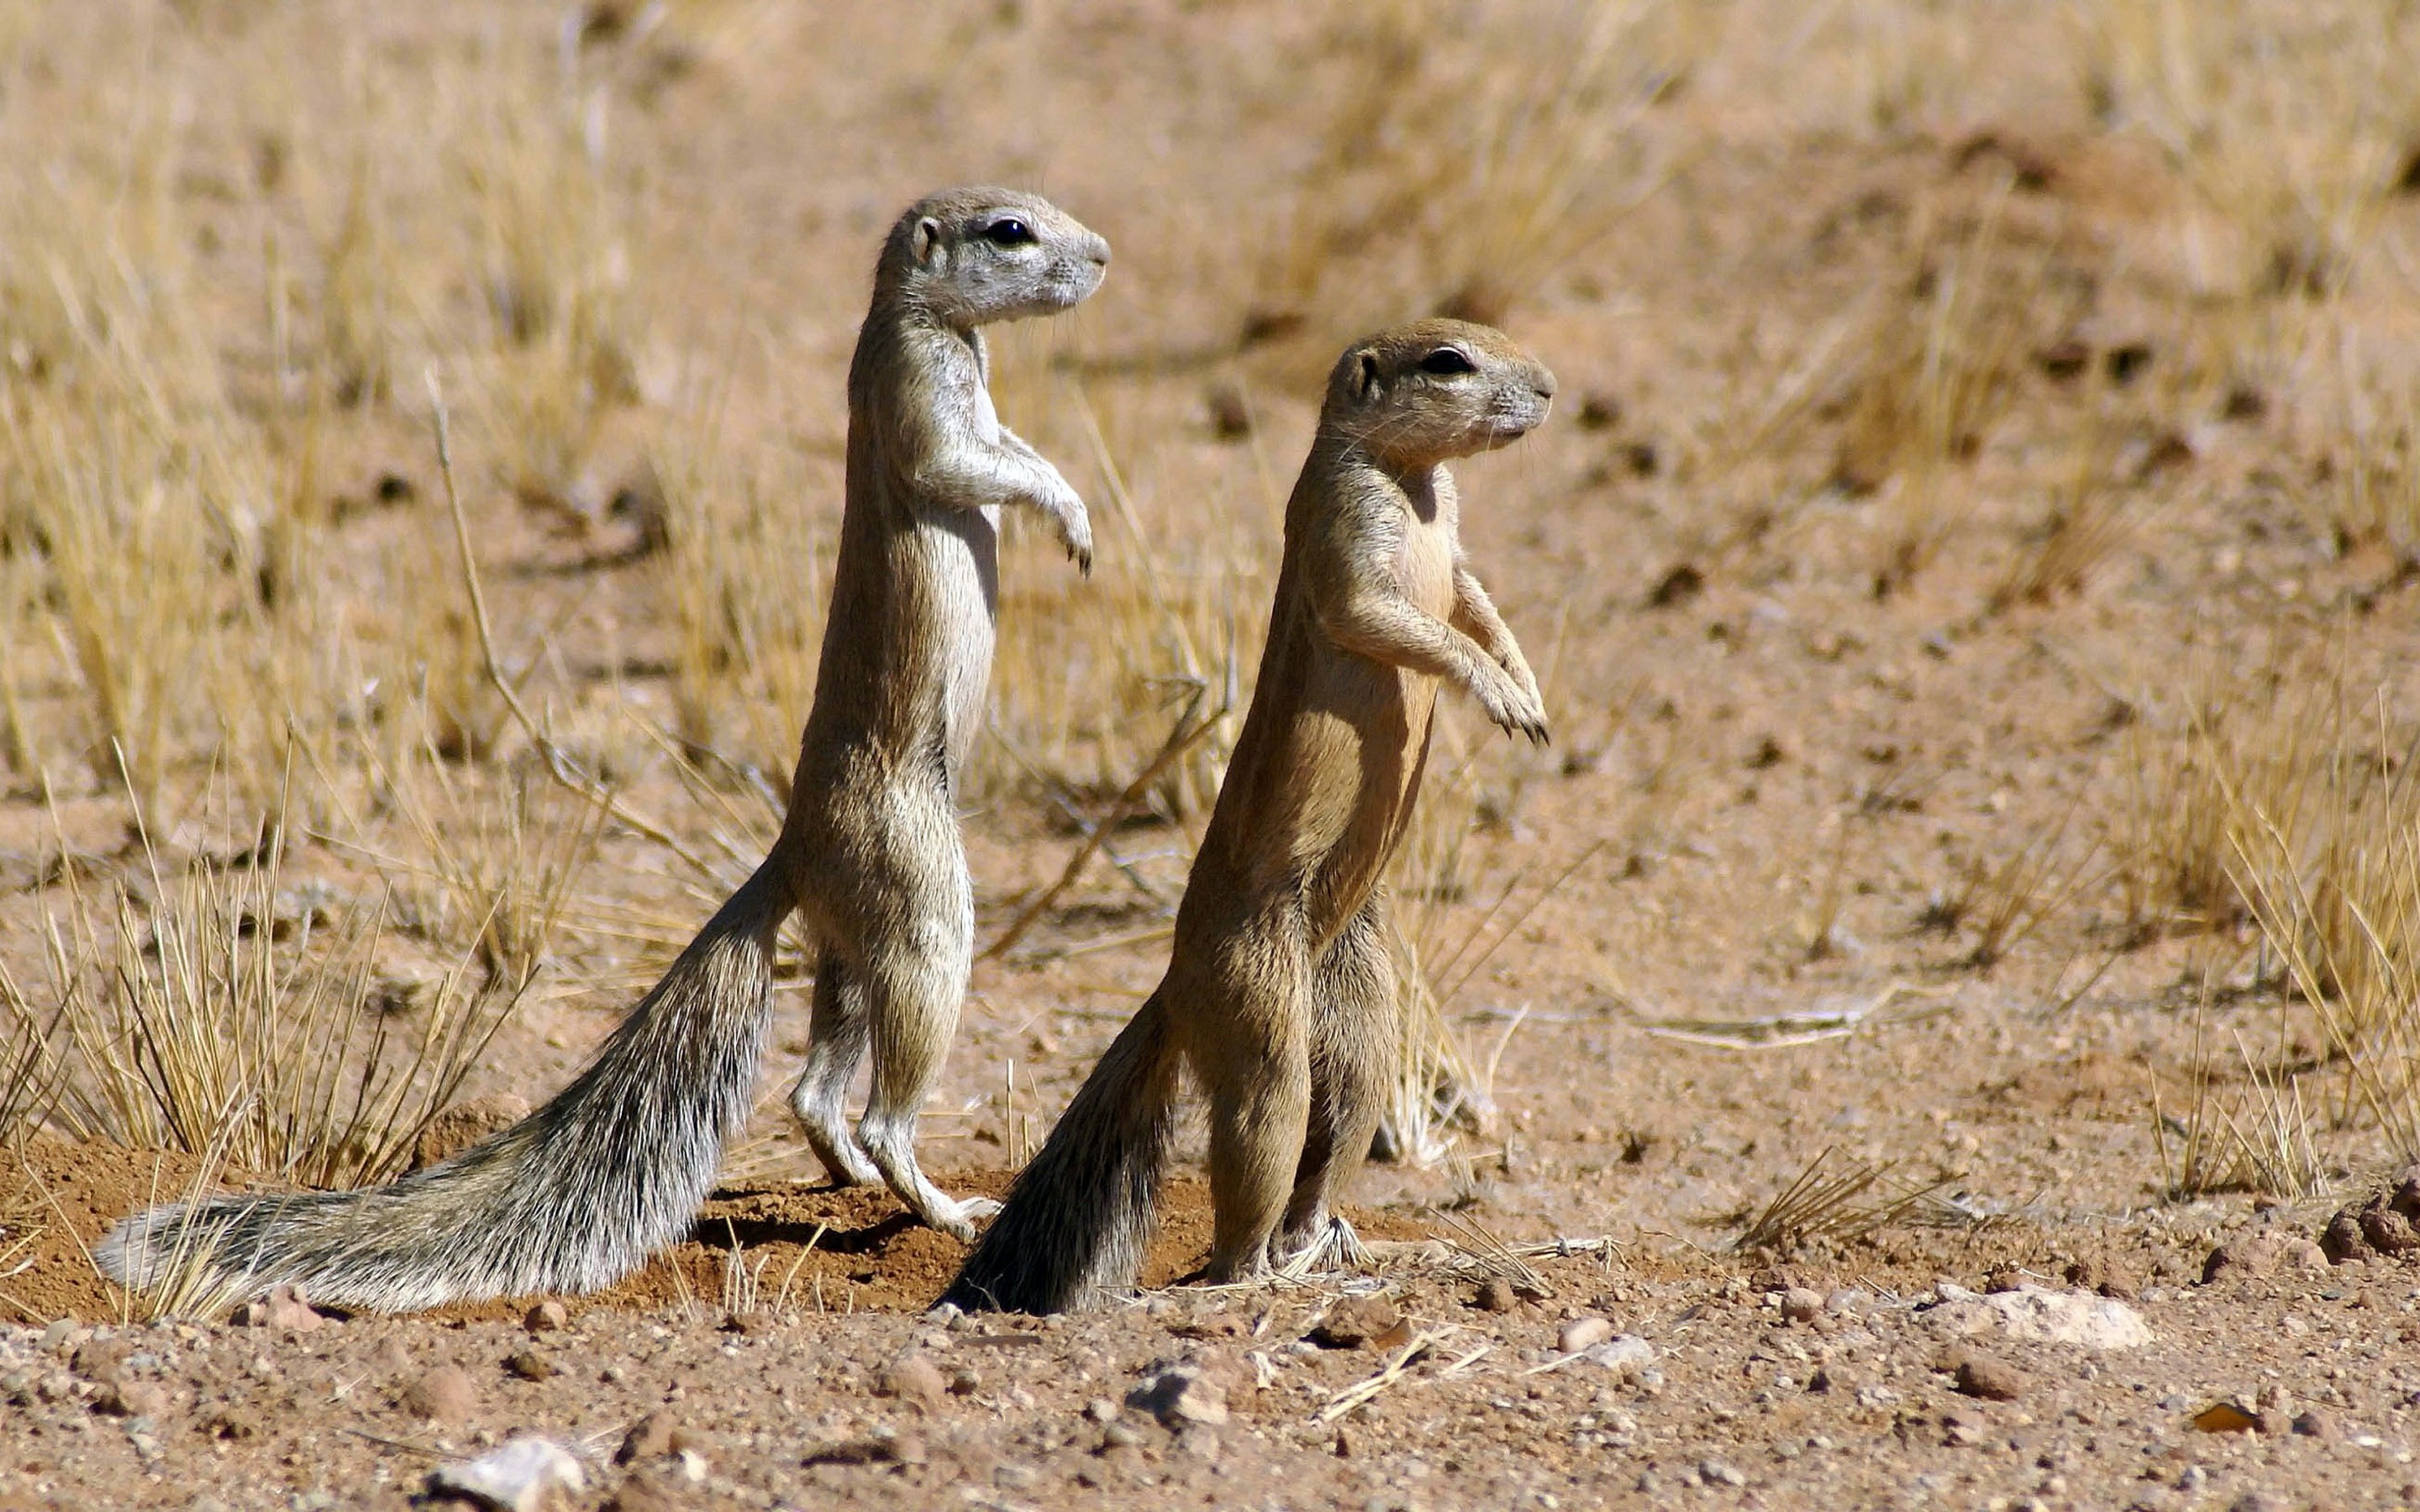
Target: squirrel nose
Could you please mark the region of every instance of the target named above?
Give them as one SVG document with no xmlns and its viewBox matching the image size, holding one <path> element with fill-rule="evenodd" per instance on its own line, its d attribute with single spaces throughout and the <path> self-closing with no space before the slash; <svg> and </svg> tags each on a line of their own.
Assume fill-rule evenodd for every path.
<svg viewBox="0 0 2420 1512">
<path fill-rule="evenodd" d="M 1090 260 L 1096 265 L 1105 268 L 1110 262 L 1110 249 L 1107 239 L 1095 234 L 1092 236 L 1086 249 Z"/>
<path fill-rule="evenodd" d="M 1557 392 L 1557 381 L 1551 371 L 1540 366 L 1534 373 L 1531 386 L 1534 393 L 1543 400 L 1552 401 Z"/>
</svg>

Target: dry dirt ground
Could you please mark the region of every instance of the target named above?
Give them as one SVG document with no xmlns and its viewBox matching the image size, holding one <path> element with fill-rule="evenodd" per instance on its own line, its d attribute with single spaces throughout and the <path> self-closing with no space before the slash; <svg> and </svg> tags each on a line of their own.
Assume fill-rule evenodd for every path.
<svg viewBox="0 0 2420 1512">
<path fill-rule="evenodd" d="M 2325 7 L 1683 6 L 1015 3 L 910 19 L 877 7 L 340 8 L 343 17 L 236 3 L 54 8 L 8 24 L 0 111 L 27 167 L 171 227 L 192 352 L 271 457 L 286 403 L 314 417 L 301 484 L 332 646 L 438 634 L 459 594 L 419 368 L 447 376 L 499 633 L 538 700 L 645 811 L 706 852 L 796 733 L 837 512 L 842 374 L 879 229 L 917 192 L 971 178 L 1041 187 L 1112 239 L 1109 285 L 1075 317 L 1001 341 L 1001 409 L 1093 501 L 1104 563 L 1091 586 L 1012 536 L 992 741 L 965 821 L 986 941 L 1048 881 L 1169 724 L 1165 675 L 1251 665 L 1282 503 L 1324 362 L 1357 326 L 1448 306 L 1501 322 L 1561 375 L 1557 415 L 1532 441 L 1461 469 L 1470 553 L 1545 679 L 1557 744 L 1517 752 L 1450 707 L 1402 899 L 1489 1110 L 1426 1163 L 1373 1164 L 1355 1191 L 1368 1267 L 1223 1291 L 1183 1285 L 1208 1230 L 1202 1189 L 1179 1185 L 1141 1298 L 1078 1319 L 931 1318 L 958 1252 L 878 1195 L 821 1190 L 778 1100 L 805 1043 L 804 981 L 784 980 L 762 1115 L 690 1242 L 605 1295 L 408 1317 L 149 1319 L 85 1257 L 108 1222 L 194 1180 L 195 1158 L 17 1129 L 0 1216 L 0 1506 L 397 1507 L 441 1465 L 538 1434 L 573 1450 L 590 1507 L 2358 1506 L 2420 1500 L 2420 1268 L 2313 1247 L 2336 1208 L 2393 1185 L 2400 1152 L 2248 910 L 2178 884 L 2210 788 L 2173 757 L 2218 717 L 2289 736 L 2341 702 L 2391 770 L 2413 718 L 2420 184 L 2399 104 L 2370 116 L 2362 88 L 2413 61 Z M 109 713 L 55 534 L 9 548 L 9 766 L 0 814 L 0 963 L 40 1011 L 66 885 L 146 887 L 127 788 L 174 814 L 300 770 L 334 794 L 291 831 L 284 865 L 329 908 L 442 872 L 376 781 L 314 766 L 376 711 L 327 716 L 281 681 L 298 757 L 258 761 L 234 716 L 131 784 L 105 777 Z M 1164 964 L 1164 926 L 1216 767 L 1216 740 L 1011 950 L 982 963 L 923 1150 L 946 1187 L 996 1192 Z M 716 901 L 657 843 L 617 823 L 598 838 L 519 1008 L 460 1091 L 543 1098 Z M 543 412 L 546 335 L 489 360 L 447 346 L 524 257 L 596 266 L 623 378 L 567 384 L 579 421 Z M 499 98 L 562 86 L 587 200 L 452 266 L 430 252 L 521 157 L 456 163 Z M 333 256 L 350 203 L 384 229 L 343 287 L 396 290 L 384 366 L 324 408 L 260 377 L 337 341 Z M 53 225 L 50 270 L 9 270 L 10 415 L 39 412 L 47 342 L 99 339 L 26 313 L 83 275 Z M 427 692 L 427 766 L 470 795 L 546 785 L 508 724 L 466 736 Z M 379 980 L 421 984 L 481 935 L 432 904 L 373 956 Z M 731 783 L 683 782 L 619 709 L 719 755 Z M 162 171 L 110 179 L 116 113 L 175 147 Z M 223 710 L 242 664 L 178 662 Z M 1605 37 L 1641 71 L 1572 77 Z M 8 431 L 12 479 L 37 475 L 38 426 Z M 2117 1332 L 2042 1338 L 2045 1317 Z"/>
</svg>

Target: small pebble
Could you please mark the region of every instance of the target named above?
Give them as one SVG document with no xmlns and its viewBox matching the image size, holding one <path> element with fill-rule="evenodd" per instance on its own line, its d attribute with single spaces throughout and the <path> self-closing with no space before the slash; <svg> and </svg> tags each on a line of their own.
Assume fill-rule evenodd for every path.
<svg viewBox="0 0 2420 1512">
<path fill-rule="evenodd" d="M 209 1416 L 203 1424 L 204 1430 L 213 1438 L 233 1442 L 248 1440 L 257 1435 L 259 1426 L 256 1419 L 240 1408 L 228 1407 L 219 1410 Z"/>
<path fill-rule="evenodd" d="M 533 1335 L 564 1330 L 569 1323 L 567 1309 L 560 1300 L 547 1299 L 536 1304 L 528 1310 L 523 1320 L 524 1329 Z"/>
<path fill-rule="evenodd" d="M 1792 1287 L 1783 1293 L 1780 1310 L 1785 1320 L 1794 1323 L 1807 1323 L 1813 1320 L 1824 1311 L 1824 1297 L 1811 1288 L 1803 1287 Z"/>
<path fill-rule="evenodd" d="M 1313 1342 L 1329 1349 L 1349 1349 L 1365 1347 L 1395 1329 L 1402 1319 L 1400 1310 L 1392 1301 L 1379 1292 L 1344 1297 L 1334 1304 L 1308 1335 Z"/>
<path fill-rule="evenodd" d="M 78 1375 L 97 1383 L 113 1381 L 118 1378 L 132 1350 L 126 1342 L 118 1339 L 95 1337 L 75 1348 L 70 1360 L 70 1367 Z"/>
<path fill-rule="evenodd" d="M 509 1355 L 503 1364 L 509 1374 L 525 1381 L 537 1381 L 549 1380 L 560 1372 L 549 1355 L 534 1349 L 525 1349 Z"/>
<path fill-rule="evenodd" d="M 167 1412 L 169 1404 L 165 1392 L 158 1385 L 147 1381 L 113 1380 L 102 1383 L 95 1393 L 93 1409 L 109 1416 L 159 1419 Z"/>
<path fill-rule="evenodd" d="M 586 1489 L 586 1476 L 578 1460 L 563 1446 L 544 1438 L 516 1437 L 480 1458 L 442 1465 L 428 1475 L 428 1489 L 433 1495 L 457 1495 L 480 1505 L 510 1512 L 536 1512 L 551 1503 L 558 1491 L 575 1493 Z"/>
<path fill-rule="evenodd" d="M 476 1387 L 468 1373 L 457 1365 L 442 1365 L 424 1373 L 404 1389 L 399 1404 L 409 1414 L 427 1421 L 442 1424 L 457 1424 L 467 1420 L 475 1410 L 477 1399 Z"/>
<path fill-rule="evenodd" d="M 1699 1479 L 1705 1485 L 1738 1488 L 1746 1485 L 1746 1477 L 1742 1472 L 1728 1463 L 1714 1459 L 1705 1459 L 1698 1467 Z"/>
<path fill-rule="evenodd" d="M 1492 1313 L 1505 1313 L 1513 1310 L 1518 1304 L 1518 1297 L 1511 1283 L 1501 1278 L 1490 1278 L 1479 1285 L 1472 1304 L 1481 1310 Z"/>
<path fill-rule="evenodd" d="M 1150 1412 L 1171 1429 L 1191 1422 L 1215 1427 L 1227 1423 L 1229 1415 L 1223 1388 L 1188 1365 L 1167 1366 L 1146 1378 L 1129 1397 L 1130 1404 Z"/>
<path fill-rule="evenodd" d="M 1585 1351 L 1588 1359 L 1625 1378 L 1636 1379 L 1642 1377 L 1656 1358 L 1656 1351 L 1645 1338 L 1636 1335 L 1620 1335 Z"/>
<path fill-rule="evenodd" d="M 929 1408 L 939 1404 L 948 1393 L 948 1382 L 937 1366 L 921 1353 L 909 1353 L 893 1362 L 884 1372 L 877 1386 L 877 1395 L 922 1404 Z"/>
<path fill-rule="evenodd" d="M 1611 1338 L 1614 1332 L 1612 1324 L 1602 1317 L 1590 1316 L 1573 1319 L 1564 1325 L 1559 1336 L 1559 1347 L 1563 1354 L 1574 1354 L 1584 1351 Z"/>
<path fill-rule="evenodd" d="M 271 1328 L 295 1334 L 313 1332 L 328 1320 L 311 1307 L 302 1288 L 291 1285 L 281 1285 L 271 1288 L 266 1296 L 251 1301 L 237 1309 L 233 1320 L 242 1326 Z"/>
<path fill-rule="evenodd" d="M 1962 1395 L 1985 1400 L 2012 1401 L 2022 1396 L 2030 1383 L 2022 1371 L 1991 1354 L 1970 1351 L 1960 1356 L 1954 1363 L 1956 1388 Z"/>
<path fill-rule="evenodd" d="M 2197 1431 L 2208 1433 L 2250 1432 L 2259 1425 L 2257 1415 L 2232 1402 L 2222 1401 L 2207 1407 L 2193 1416 L 2192 1425 Z"/>
<path fill-rule="evenodd" d="M 2328 1413 L 2319 1409 L 2310 1409 L 2297 1415 L 2291 1420 L 2291 1432 L 2297 1436 L 2306 1437 L 2324 1442 L 2331 1442 L 2341 1438 L 2342 1434 L 2335 1419 Z"/>
<path fill-rule="evenodd" d="M 614 1456 L 614 1463 L 623 1465 L 661 1458 L 671 1453 L 675 1424 L 671 1415 L 659 1411 L 647 1413 L 633 1423 L 626 1432 Z"/>
</svg>

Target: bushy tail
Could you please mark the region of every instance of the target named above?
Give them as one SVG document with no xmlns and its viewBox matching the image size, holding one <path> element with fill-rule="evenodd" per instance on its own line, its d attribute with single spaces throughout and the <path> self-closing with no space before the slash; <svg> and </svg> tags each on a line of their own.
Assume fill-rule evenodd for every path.
<svg viewBox="0 0 2420 1512">
<path fill-rule="evenodd" d="M 727 902 L 570 1086 L 521 1121 L 452 1158 L 384 1186 L 351 1193 L 219 1198 L 153 1208 L 118 1225 L 94 1257 L 107 1274 L 132 1288 L 228 1302 L 286 1283 L 299 1284 L 312 1303 L 392 1311 L 520 1294 L 589 1291 L 613 1283 L 688 1231 L 718 1171 L 724 1141 L 744 1123 L 768 1021 L 774 941 L 793 898 L 777 855 Z"/>
<path fill-rule="evenodd" d="M 1018 1177 L 1002 1210 L 979 1241 L 943 1300 L 964 1308 L 1044 1314 L 1082 1307 L 1132 1287 L 1152 1236 L 1156 1197 L 1173 1143 L 1179 1054 L 1160 995 L 1153 995 L 1113 1041 L 1038 1153 Z"/>
</svg>

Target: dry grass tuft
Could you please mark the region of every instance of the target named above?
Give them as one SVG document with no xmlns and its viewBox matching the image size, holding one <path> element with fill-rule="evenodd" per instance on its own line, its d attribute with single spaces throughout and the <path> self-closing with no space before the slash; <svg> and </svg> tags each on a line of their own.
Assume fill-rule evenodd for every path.
<svg viewBox="0 0 2420 1512">
<path fill-rule="evenodd" d="M 390 865 L 390 874 L 397 873 L 398 922 L 456 951 L 473 955 L 490 982 L 514 995 L 535 980 L 576 894 L 578 882 L 593 858 L 607 815 L 605 809 L 566 793 L 525 764 L 514 768 L 498 791 L 469 792 L 442 761 L 409 762 L 391 775 L 387 789 L 396 811 L 418 837 L 424 861 Z"/>
<path fill-rule="evenodd" d="M 2129 930 L 2138 941 L 2175 932 L 2219 932 L 2242 919 L 2246 911 L 2235 879 L 2237 825 L 2241 807 L 2272 812 L 2300 808 L 2314 759 L 2304 717 L 2319 713 L 2306 687 L 2302 707 L 2289 707 L 2288 671 L 2273 662 L 2233 682 L 2202 674 L 2190 683 L 2180 706 L 2130 705 L 2120 773 L 2126 788 L 2116 816 L 2117 876 Z"/>
<path fill-rule="evenodd" d="M 758 454 L 753 468 L 701 417 L 687 416 L 659 447 L 653 462 L 663 491 L 668 548 L 659 559 L 659 594 L 677 628 L 673 673 L 674 730 L 688 751 L 704 765 L 762 775 L 783 797 L 800 728 L 812 701 L 835 534 L 829 505 L 842 495 L 840 460 L 783 452 Z"/>
<path fill-rule="evenodd" d="M 1842 1243 L 1868 1237 L 1882 1228 L 1907 1222 L 1922 1211 L 1928 1199 L 1951 1179 L 1917 1185 L 1892 1180 L 1894 1163 L 1877 1165 L 1841 1154 L 1837 1147 L 1826 1147 L 1793 1180 L 1750 1217 L 1731 1245 L 1739 1253 L 1788 1254 L 1815 1243 Z"/>
<path fill-rule="evenodd" d="M 2152 509 L 2137 488 L 2117 479 L 2115 448 L 2109 444 L 2110 427 L 2096 424 L 2054 492 L 2046 517 L 1992 594 L 1991 608 L 2001 610 L 2019 604 L 2043 606 L 2081 593 L 2093 572 L 2137 536 Z"/>
<path fill-rule="evenodd" d="M 2193 270 L 2210 292 L 2325 297 L 2340 290 L 2359 267 L 2408 148 L 2410 80 L 2420 58 L 2420 20 L 2401 8 L 2327 0 L 2286 9 L 2241 0 L 2118 0 L 2076 10 L 2086 94 L 2103 122 L 2138 131 L 2157 144 L 2195 193 L 2192 213 L 2207 223 L 2203 264 Z"/>
<path fill-rule="evenodd" d="M 11 1031 L 6 1049 L 0 1051 L 0 1142 L 14 1144 L 51 1117 L 63 1094 L 64 1066 L 53 1048 L 58 1026 L 56 1013 L 46 1023 L 17 1013 L 14 1007 L 25 999 L 5 966 L 0 964 L 0 1003 L 11 1005 L 8 1015 Z"/>
<path fill-rule="evenodd" d="M 77 1138 L 103 1137 L 135 1148 L 174 1148 L 291 1181 L 320 1187 L 373 1182 L 399 1174 L 420 1130 L 455 1094 L 519 999 L 519 986 L 474 988 L 458 968 L 416 1007 L 390 1001 L 373 968 L 387 905 L 338 903 L 318 887 L 286 883 L 282 830 L 272 830 L 233 862 L 200 854 L 173 870 L 147 850 L 145 875 L 106 885 L 96 899 L 72 867 L 66 872 L 64 915 L 49 920 L 50 1006 L 45 1011 L 15 980 L 0 976 L 0 1015 L 13 1042 L 39 1047 L 39 1063 L 20 1116 L 40 1115 Z"/>
<path fill-rule="evenodd" d="M 2247 786 L 2226 783 L 2233 881 L 2296 997 L 2308 1008 L 2331 1062 L 2333 1118 L 2375 1126 L 2402 1158 L 2420 1154 L 2420 997 L 2413 976 L 2420 967 L 2420 787 L 2412 775 L 2420 732 L 2392 717 L 2382 696 L 2368 708 L 2335 703 L 2331 718 L 2302 737 L 2306 779 L 2280 803 Z"/>
<path fill-rule="evenodd" d="M 2329 402 L 2335 434 L 2328 479 L 2305 496 L 2305 506 L 2323 543 L 2340 557 L 2367 547 L 2381 549 L 2392 558 L 2397 571 L 2408 577 L 2420 563 L 2420 380 L 2390 364 L 2351 317 L 2326 319 L 2311 339 L 2314 361 L 2335 378 Z"/>
<path fill-rule="evenodd" d="M 1917 229 L 1913 270 L 1881 299 L 1865 339 L 1851 346 L 1857 367 L 1832 471 L 1835 485 L 1854 495 L 1889 493 L 1874 587 L 1877 597 L 1896 592 L 1931 562 L 1973 507 L 1972 493 L 1952 482 L 1955 474 L 1978 455 L 2018 389 L 2031 350 L 2071 320 L 2079 291 L 2059 276 L 2055 250 L 2011 239 L 2006 224 L 2010 184 L 2005 181 L 1977 210 L 1938 229 Z"/>
<path fill-rule="evenodd" d="M 1295 193 L 1289 222 L 1262 268 L 1249 331 L 1298 332 L 1322 353 L 1362 331 L 1420 309 L 1494 324 L 1606 233 L 1660 181 L 1670 166 L 1645 117 L 1706 42 L 1707 20 L 1686 7 L 1660 9 L 1624 0 L 1524 0 L 1474 12 L 1428 0 L 1388 0 L 1341 10 L 1318 56 L 1343 69 L 1342 81 L 1320 80 L 1315 95 L 1335 101 Z"/>
<path fill-rule="evenodd" d="M 2314 1138 L 2315 1119 L 2303 1096 L 2304 1075 L 2292 1070 L 2259 1066 L 2240 1035 L 2231 1041 L 2244 1074 L 2243 1086 L 2230 1098 L 2222 1099 L 2217 1089 L 2224 1078 L 2216 1065 L 2199 1054 L 2208 1013 L 2205 1001 L 2202 1019 L 2196 1023 L 2196 1059 L 2191 1073 L 2193 1097 L 2181 1115 L 2170 1115 L 2154 1096 L 2153 1131 L 2167 1195 L 2180 1200 L 2217 1192 L 2253 1191 L 2290 1197 L 2315 1196 L 2327 1191 L 2327 1171 Z"/>
<path fill-rule="evenodd" d="M 1455 906 L 1465 900 L 1459 878 L 1462 838 L 1474 827 L 1466 767 L 1424 800 L 1413 839 L 1394 864 L 1399 892 L 1392 936 L 1401 1015 L 1396 1083 L 1382 1117 L 1376 1153 L 1421 1168 L 1449 1155 L 1457 1130 L 1484 1137 L 1495 1133 L 1497 1068 L 1528 1010 L 1514 1012 L 1483 1059 L 1467 1046 L 1450 1018 L 1450 1010 L 1497 951 L 1518 933 L 1541 905 L 1604 848 L 1604 841 L 1589 846 L 1555 877 L 1535 884 L 1528 868 L 1513 872 L 1489 905 L 1471 916 Z"/>
<path fill-rule="evenodd" d="M 1059 456 L 1090 504 L 1101 549 L 1092 578 L 1078 581 L 1054 551 L 1033 551 L 1034 564 L 1012 566 L 1001 594 L 990 740 L 979 751 L 967 783 L 977 802 L 1014 795 L 1075 816 L 1079 834 L 1118 808 L 1136 774 L 1156 768 L 1127 823 L 1165 827 L 1187 827 L 1207 815 L 1241 721 L 1249 670 L 1258 664 L 1280 541 L 1281 498 L 1218 490 L 1184 501 L 1185 517 L 1174 517 L 1130 477 L 1117 436 L 1125 420 L 1078 387 L 1037 382 L 1032 357 L 1004 340 L 998 378 L 1005 416 L 1048 455 Z M 1218 709 L 1207 729 L 1189 733 L 1187 716 Z M 1186 733 L 1181 750 L 1160 764 L 1171 730 Z M 1187 846 L 1162 872 L 1178 882 Z M 1032 426 L 1011 405 L 1028 406 L 1039 420 Z M 1024 534 L 1023 521 L 1010 520 L 1012 540 Z M 1017 580 L 1028 573 L 1045 579 L 1032 587 Z"/>
<path fill-rule="evenodd" d="M 2199 929 L 2248 922 L 2263 952 L 2263 978 L 2288 989 L 2279 1042 L 2305 1037 L 2320 1048 L 2313 1074 L 2286 1080 L 2255 1072 L 2256 1104 L 2208 1112 L 2201 1090 L 2171 1168 L 2171 1184 L 2188 1190 L 2211 1180 L 2257 1180 L 2266 1190 L 2308 1191 L 2317 1167 L 2308 1154 L 2303 1081 L 2328 1089 L 2316 1117 L 2329 1126 L 2372 1128 L 2401 1156 L 2420 1154 L 2420 995 L 2413 990 L 2413 963 L 2420 960 L 2420 787 L 2411 772 L 2420 730 L 2397 711 L 2389 687 L 2363 693 L 2348 679 L 2341 650 L 2310 666 L 2273 661 L 2243 679 L 2197 693 L 2178 730 L 2147 733 L 2134 744 L 2130 801 L 2132 849 L 2120 865 L 2121 890 L 2140 933 L 2182 924 Z"/>
<path fill-rule="evenodd" d="M 2041 828 L 1996 862 L 1970 861 L 1954 889 L 1935 894 L 1919 920 L 1919 927 L 1949 933 L 1971 932 L 1973 944 L 1960 964 L 1985 971 L 2004 959 L 2014 948 L 2102 883 L 2104 874 L 2095 870 L 2102 852 L 2098 843 L 2070 844 L 2068 838 L 2076 810 L 2072 805 L 2057 821 Z"/>
</svg>

